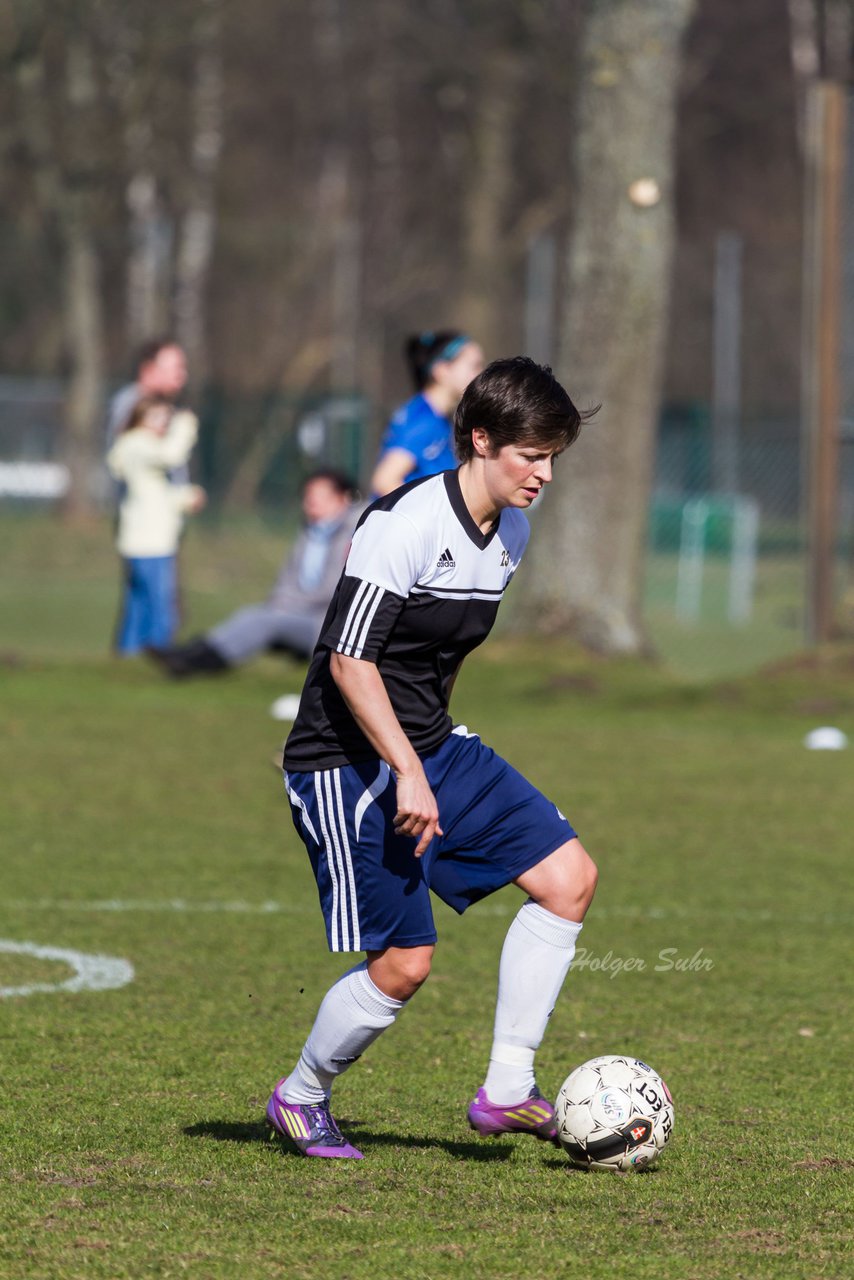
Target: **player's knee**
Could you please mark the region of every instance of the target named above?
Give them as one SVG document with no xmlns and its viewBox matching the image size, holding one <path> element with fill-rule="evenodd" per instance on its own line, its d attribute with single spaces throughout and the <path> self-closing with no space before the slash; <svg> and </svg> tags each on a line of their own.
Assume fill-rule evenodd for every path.
<svg viewBox="0 0 854 1280">
<path fill-rule="evenodd" d="M 427 946 L 411 948 L 392 948 L 380 953 L 369 954 L 368 970 L 373 981 L 386 994 L 397 1000 L 407 1000 L 413 996 L 429 975 L 431 967 L 433 948 Z"/>
<path fill-rule="evenodd" d="M 401 987 L 407 991 L 407 995 L 398 998 L 408 998 L 415 993 L 426 980 L 431 971 L 432 955 L 431 951 L 424 952 L 421 948 L 402 952 L 397 965 L 397 971 Z"/>
<path fill-rule="evenodd" d="M 595 893 L 598 882 L 598 869 L 596 864 L 584 850 L 582 864 L 579 870 L 579 880 L 578 889 L 579 897 L 583 901 L 585 910 L 589 907 Z"/>
<path fill-rule="evenodd" d="M 593 860 L 576 840 L 550 858 L 543 874 L 522 885 L 536 902 L 557 915 L 569 920 L 582 920 L 594 896 L 598 879 L 598 870 Z"/>
<path fill-rule="evenodd" d="M 576 850 L 571 863 L 566 869 L 560 894 L 565 910 L 560 913 L 572 919 L 581 919 L 592 901 L 598 880 L 598 870 L 593 860 L 580 845 Z"/>
</svg>

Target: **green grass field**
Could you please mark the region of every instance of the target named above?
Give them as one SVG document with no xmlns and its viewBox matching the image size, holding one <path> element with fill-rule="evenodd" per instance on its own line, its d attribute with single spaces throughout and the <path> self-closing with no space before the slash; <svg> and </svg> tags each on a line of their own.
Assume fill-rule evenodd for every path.
<svg viewBox="0 0 854 1280">
<path fill-rule="evenodd" d="M 734 626 L 728 619 L 730 566 L 728 558 L 710 555 L 705 563 L 699 621 L 688 624 L 679 620 L 676 614 L 678 559 L 675 554 L 648 553 L 644 597 L 645 619 L 652 645 L 674 674 L 693 679 L 717 679 L 735 674 L 742 675 L 799 650 L 805 634 L 804 614 L 805 570 L 804 556 L 794 554 L 761 556 L 757 561 L 750 619 Z"/>
<path fill-rule="evenodd" d="M 845 651 L 725 685 L 679 684 L 654 666 L 593 662 L 565 647 L 498 638 L 470 660 L 456 691 L 454 714 L 522 768 L 569 814 L 601 868 L 600 888 L 582 937 L 586 962 L 571 972 L 539 1057 L 540 1085 L 553 1094 L 572 1067 L 601 1052 L 642 1056 L 667 1078 L 676 1103 L 675 1137 L 656 1169 L 633 1176 L 576 1173 L 557 1150 L 523 1137 L 480 1140 L 466 1127 L 465 1106 L 481 1080 L 489 1048 L 498 951 L 519 897 L 509 888 L 459 919 L 439 904 L 436 972 L 396 1025 L 339 1084 L 336 1113 L 367 1156 L 363 1163 L 304 1161 L 267 1141 L 262 1112 L 272 1084 L 293 1062 L 324 990 L 346 962 L 327 955 L 314 884 L 270 759 L 283 734 L 266 710 L 277 694 L 299 690 L 301 667 L 267 659 L 227 680 L 171 686 L 141 663 L 109 660 L 79 597 L 111 599 L 78 539 L 39 543 L 33 528 L 8 550 L 2 620 L 2 941 L 124 959 L 136 973 L 121 989 L 17 995 L 0 1001 L 3 1047 L 0 1275 L 49 1280 L 159 1276 L 438 1280 L 445 1277 L 820 1278 L 854 1274 L 851 1221 L 854 1138 L 850 1124 L 852 1035 L 851 753 L 807 753 L 801 743 L 807 728 L 830 721 L 854 736 L 854 657 Z M 279 550 L 259 535 L 251 568 L 225 546 L 207 587 L 196 577 L 195 621 L 206 621 L 266 585 Z M 59 983 L 74 975 L 63 960 L 0 949 L 0 988 Z"/>
</svg>

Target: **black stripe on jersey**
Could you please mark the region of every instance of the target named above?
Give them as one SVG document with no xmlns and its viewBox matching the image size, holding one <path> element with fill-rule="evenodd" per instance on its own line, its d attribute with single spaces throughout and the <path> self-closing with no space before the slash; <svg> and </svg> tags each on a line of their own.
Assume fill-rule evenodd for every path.
<svg viewBox="0 0 854 1280">
<path fill-rule="evenodd" d="M 440 595 L 462 596 L 466 598 L 478 597 L 501 598 L 504 593 L 503 589 L 496 590 L 476 587 L 440 587 L 422 583 L 417 583 L 412 586 L 412 591 L 418 593 L 425 593 Z"/>
</svg>

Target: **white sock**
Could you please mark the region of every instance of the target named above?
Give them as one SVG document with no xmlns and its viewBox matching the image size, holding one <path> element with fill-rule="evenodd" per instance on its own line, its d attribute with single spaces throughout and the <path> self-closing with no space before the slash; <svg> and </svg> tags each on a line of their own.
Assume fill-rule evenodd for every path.
<svg viewBox="0 0 854 1280">
<path fill-rule="evenodd" d="M 489 1101 L 500 1106 L 512 1105 L 528 1097 L 535 1084 L 534 1059 L 575 952 L 576 942 L 583 924 L 558 917 L 529 899 L 521 908 L 508 930 L 501 956 L 493 1044 L 484 1088 Z"/>
<path fill-rule="evenodd" d="M 367 964 L 363 962 L 343 975 L 326 994 L 319 1009 L 312 1029 L 296 1066 L 279 1090 L 282 1099 L 295 1104 L 310 1105 L 320 1103 L 329 1097 L 334 1080 L 351 1066 L 388 1026 L 395 1021 L 404 1004 L 379 990 L 368 975 Z"/>
</svg>

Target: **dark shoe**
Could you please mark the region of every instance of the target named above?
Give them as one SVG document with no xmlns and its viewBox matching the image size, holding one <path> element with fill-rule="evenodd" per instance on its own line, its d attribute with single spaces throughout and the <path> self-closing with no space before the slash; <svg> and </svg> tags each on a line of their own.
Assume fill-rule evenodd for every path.
<svg viewBox="0 0 854 1280">
<path fill-rule="evenodd" d="M 172 678 L 179 679 L 200 675 L 208 675 L 221 674 L 229 669 L 229 665 L 216 650 L 200 637 L 191 640 L 183 645 L 158 648 L 150 645 L 146 650 L 146 654 L 160 666 L 162 670 Z"/>
</svg>

